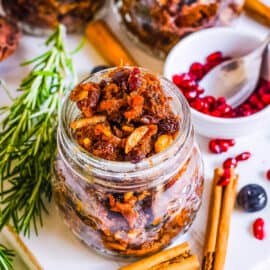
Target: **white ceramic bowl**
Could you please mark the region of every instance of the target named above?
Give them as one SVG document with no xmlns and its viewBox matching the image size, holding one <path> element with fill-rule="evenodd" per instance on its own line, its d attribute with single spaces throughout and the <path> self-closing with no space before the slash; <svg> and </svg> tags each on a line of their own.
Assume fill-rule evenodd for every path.
<svg viewBox="0 0 270 270">
<path fill-rule="evenodd" d="M 195 33 L 185 38 L 175 46 L 167 57 L 164 68 L 164 76 L 171 80 L 174 74 L 184 73 L 188 71 L 190 66 L 193 62 L 204 62 L 206 57 L 213 52 L 218 51 L 222 51 L 225 56 L 230 56 L 235 57 L 244 55 L 258 46 L 258 45 L 264 37 L 254 35 L 254 33 L 245 32 L 226 27 L 219 27 L 203 30 Z M 210 116 L 199 112 L 191 108 L 193 123 L 196 131 L 201 135 L 212 138 L 233 138 L 250 135 L 251 133 L 255 133 L 265 129 L 270 126 L 270 105 L 263 110 L 251 116 L 238 118 L 219 118 Z"/>
</svg>

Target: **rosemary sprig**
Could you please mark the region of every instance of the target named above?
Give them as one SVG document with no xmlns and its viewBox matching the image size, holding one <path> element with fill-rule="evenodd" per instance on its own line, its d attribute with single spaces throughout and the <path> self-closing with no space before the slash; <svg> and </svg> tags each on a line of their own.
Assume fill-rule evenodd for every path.
<svg viewBox="0 0 270 270">
<path fill-rule="evenodd" d="M 13 259 L 15 255 L 13 251 L 6 248 L 4 245 L 0 244 L 0 270 L 14 270 L 13 264 Z"/>
<path fill-rule="evenodd" d="M 33 69 L 28 76 L 24 78 L 19 88 L 22 93 L 19 97 L 13 100 L 13 104 L 3 110 L 5 118 L 0 124 L 0 178 L 1 186 L 0 193 L 1 197 L 0 206 L 1 211 L 0 216 L 0 230 L 4 226 L 11 223 L 15 227 L 16 231 L 29 235 L 32 223 L 37 234 L 38 229 L 38 225 L 42 225 L 42 215 L 44 211 L 47 212 L 46 207 L 46 203 L 51 197 L 51 165 L 53 161 L 56 147 L 56 132 L 58 117 L 58 112 L 61 99 L 65 92 L 75 83 L 76 79 L 71 56 L 67 51 L 64 44 L 64 35 L 65 31 L 64 27 L 60 25 L 54 34 L 49 37 L 45 44 L 51 49 L 41 55 L 22 64 L 25 65 L 33 65 Z"/>
</svg>

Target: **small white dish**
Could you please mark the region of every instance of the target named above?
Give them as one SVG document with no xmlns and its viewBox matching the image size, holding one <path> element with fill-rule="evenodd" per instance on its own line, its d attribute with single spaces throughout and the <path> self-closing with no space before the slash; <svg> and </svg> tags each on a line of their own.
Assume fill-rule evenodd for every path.
<svg viewBox="0 0 270 270">
<path fill-rule="evenodd" d="M 171 80 L 173 75 L 187 72 L 191 64 L 195 62 L 204 62 L 206 57 L 210 54 L 216 51 L 220 51 L 226 56 L 238 57 L 246 54 L 258 46 L 264 37 L 255 35 L 247 32 L 236 30 L 226 27 L 218 27 L 200 31 L 190 35 L 178 43 L 171 51 L 166 60 L 164 67 L 164 76 Z M 245 136 L 262 131 L 268 126 L 270 125 L 270 105 L 259 112 L 247 117 L 235 118 L 220 118 L 207 115 L 191 108 L 193 123 L 196 131 L 201 135 L 212 138 L 233 138 Z"/>
</svg>

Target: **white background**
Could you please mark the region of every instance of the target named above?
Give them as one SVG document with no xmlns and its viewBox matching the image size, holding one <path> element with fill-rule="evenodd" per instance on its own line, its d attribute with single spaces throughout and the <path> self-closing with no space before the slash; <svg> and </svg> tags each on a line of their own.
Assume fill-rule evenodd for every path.
<svg viewBox="0 0 270 270">
<path fill-rule="evenodd" d="M 32 235 L 31 239 L 24 239 L 28 246 L 37 258 L 45 270 L 54 270 L 59 269 L 72 270 L 76 269 L 81 270 L 115 270 L 121 263 L 97 255 L 82 244 L 68 231 L 56 213 L 53 203 L 50 207 L 50 215 L 46 219 L 44 228 L 40 230 L 39 236 Z M 206 180 L 203 205 L 194 224 L 188 234 L 178 238 L 174 244 L 182 242 L 186 239 L 190 240 L 196 253 L 200 254 L 206 222 L 209 188 L 209 182 L 212 176 L 213 168 L 219 166 L 226 158 L 247 150 L 252 152 L 252 158 L 245 163 L 239 165 L 238 171 L 240 175 L 240 181 L 239 188 L 248 183 L 259 183 L 264 186 L 270 195 L 270 184 L 264 177 L 265 172 L 270 166 L 270 128 L 266 127 L 260 134 L 252 137 L 247 134 L 246 138 L 237 140 L 237 145 L 228 153 L 217 156 L 208 153 L 207 146 L 208 139 L 197 137 L 203 154 L 206 171 Z M 258 213 L 252 214 L 246 214 L 236 209 L 233 214 L 227 259 L 226 270 L 251 270 L 255 269 L 262 270 L 270 270 L 270 205 L 266 209 Z M 10 89 L 15 89 L 28 70 L 24 68 L 19 67 L 19 63 L 40 54 L 43 50 L 43 39 L 28 36 L 24 36 L 18 49 L 14 55 L 6 61 L 0 64 L 0 77 L 6 81 Z M 94 65 L 106 63 L 88 43 L 74 58 L 77 73 L 82 77 L 89 72 Z M 121 35 L 115 23 L 109 15 L 108 21 L 123 42 L 141 65 L 161 73 L 163 63 L 145 54 L 128 41 L 125 36 Z M 266 221 L 267 238 L 261 242 L 253 238 L 251 231 L 252 221 L 259 216 L 263 217 Z M 243 16 L 231 26 L 251 32 L 265 34 L 267 29 Z M 70 48 L 74 48 L 81 38 L 77 36 L 69 36 L 67 41 Z M 0 91 L 0 106 L 8 103 L 8 99 L 4 93 Z M 18 261 L 16 265 L 16 270 L 27 269 Z"/>
</svg>

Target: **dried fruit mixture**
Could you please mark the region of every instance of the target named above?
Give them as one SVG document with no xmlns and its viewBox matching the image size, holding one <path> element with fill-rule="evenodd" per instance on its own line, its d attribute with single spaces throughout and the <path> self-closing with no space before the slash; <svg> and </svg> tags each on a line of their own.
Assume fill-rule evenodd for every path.
<svg viewBox="0 0 270 270">
<path fill-rule="evenodd" d="M 86 82 L 81 83 L 71 92 L 70 99 L 74 102 L 76 102 L 81 114 L 78 119 L 72 122 L 71 126 L 74 131 L 74 135 L 79 144 L 86 150 L 93 155 L 107 160 L 118 161 L 129 161 L 136 163 L 143 159 L 151 156 L 164 150 L 172 144 L 179 130 L 180 119 L 172 111 L 170 105 L 170 97 L 166 97 L 159 79 L 155 76 L 148 73 L 143 73 L 137 68 L 119 68 L 110 72 L 107 78 L 102 80 L 100 83 Z"/>
<path fill-rule="evenodd" d="M 59 0 L 3 0 L 2 3 L 4 11 L 12 18 L 30 26 L 40 28 L 56 28 L 59 23 L 64 24 L 67 28 L 69 32 L 75 32 L 80 31 L 87 21 L 91 20 L 98 10 L 105 4 L 105 0 L 93 1 L 95 0 Z"/>
<path fill-rule="evenodd" d="M 204 28 L 210 27 L 215 25 L 222 21 L 222 23 L 228 23 L 232 18 L 236 14 L 241 10 L 238 4 L 239 1 L 232 0 L 220 1 L 211 1 L 207 0 L 203 1 L 189 0 L 190 1 L 178 0 L 144 0 L 140 1 L 134 0 L 121 0 L 115 2 L 120 2 L 119 7 L 119 11 L 123 21 L 129 31 L 138 37 L 140 41 L 150 46 L 152 50 L 159 50 L 168 53 L 173 46 L 178 42 L 181 37 Z"/>
</svg>

